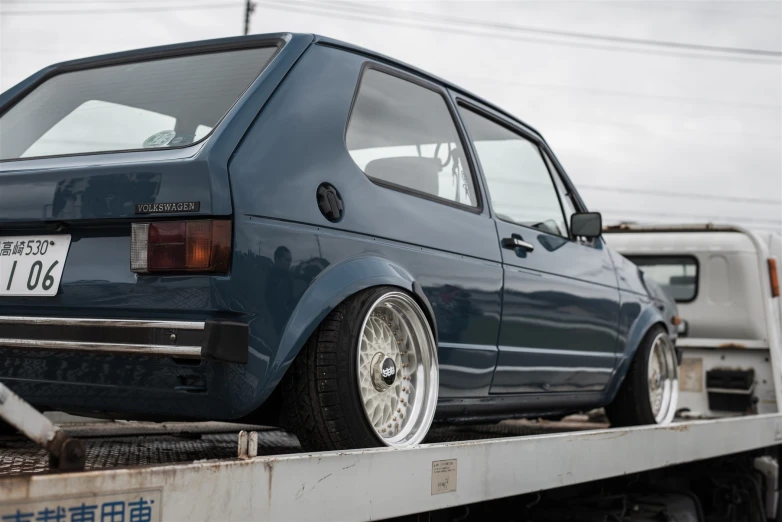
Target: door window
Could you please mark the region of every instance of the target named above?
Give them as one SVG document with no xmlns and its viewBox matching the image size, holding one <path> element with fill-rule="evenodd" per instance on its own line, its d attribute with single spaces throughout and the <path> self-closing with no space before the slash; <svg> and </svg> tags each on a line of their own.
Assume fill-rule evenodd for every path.
<svg viewBox="0 0 782 522">
<path fill-rule="evenodd" d="M 569 229 L 571 216 L 577 212 L 575 204 L 571 193 L 566 186 L 557 170 L 554 166 L 552 161 L 546 153 L 542 152 L 544 159 L 554 181 L 558 193 L 565 219 L 565 226 Z"/>
<path fill-rule="evenodd" d="M 367 69 L 363 74 L 346 133 L 346 144 L 352 158 L 368 177 L 376 181 L 452 202 L 475 207 L 477 203 L 472 177 L 454 121 L 442 95 L 428 88 L 375 69 Z"/>
<path fill-rule="evenodd" d="M 567 237 L 567 228 L 558 196 L 542 154 L 538 146 L 520 135 L 495 122 L 467 109 L 461 108 L 460 112 L 469 136 L 473 143 L 485 177 L 495 214 L 500 219 L 561 236 Z"/>
</svg>

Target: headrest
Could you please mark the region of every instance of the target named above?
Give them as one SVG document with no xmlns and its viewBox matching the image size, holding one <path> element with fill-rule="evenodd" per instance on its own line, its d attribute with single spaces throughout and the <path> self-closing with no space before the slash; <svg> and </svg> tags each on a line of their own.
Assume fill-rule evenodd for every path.
<svg viewBox="0 0 782 522">
<path fill-rule="evenodd" d="M 365 168 L 365 173 L 372 178 L 392 183 L 418 191 L 437 196 L 439 192 L 439 175 L 441 164 L 440 159 L 414 156 L 409 157 L 399 157 L 381 158 L 370 161 Z"/>
</svg>

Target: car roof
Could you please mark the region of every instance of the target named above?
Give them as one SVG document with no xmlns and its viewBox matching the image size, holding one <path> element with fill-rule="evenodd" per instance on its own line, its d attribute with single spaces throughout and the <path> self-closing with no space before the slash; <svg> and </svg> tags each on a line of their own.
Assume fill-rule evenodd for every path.
<svg viewBox="0 0 782 522">
<path fill-rule="evenodd" d="M 541 133 L 531 126 L 518 118 L 492 103 L 469 91 L 440 77 L 402 61 L 360 46 L 339 40 L 315 34 L 315 43 L 319 43 L 348 50 L 392 64 L 398 67 L 414 73 L 441 84 L 451 90 L 469 97 L 475 100 L 523 126 L 529 131 L 533 132 L 541 141 L 545 141 Z"/>
<path fill-rule="evenodd" d="M 450 82 L 404 62 L 365 48 L 346 42 L 316 34 L 279 32 L 222 38 L 187 42 L 169 45 L 141 48 L 114 53 L 94 56 L 52 64 L 3 93 L 0 94 L 0 108 L 43 79 L 59 73 L 88 67 L 92 65 L 98 66 L 131 60 L 135 57 L 147 57 L 159 54 L 164 55 L 192 50 L 224 50 L 249 46 L 265 41 L 279 41 L 288 42 L 293 39 L 308 39 L 314 43 L 343 49 L 382 61 L 426 78 L 440 84 L 453 91 L 469 97 L 475 100 L 521 125 L 527 130 L 533 133 L 545 144 L 545 139 L 537 130 L 516 117 L 484 99 Z"/>
</svg>

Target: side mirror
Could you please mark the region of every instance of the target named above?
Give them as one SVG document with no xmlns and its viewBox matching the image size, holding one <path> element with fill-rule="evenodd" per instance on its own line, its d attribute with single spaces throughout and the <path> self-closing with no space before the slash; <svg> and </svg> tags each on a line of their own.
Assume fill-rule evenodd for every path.
<svg viewBox="0 0 782 522">
<path fill-rule="evenodd" d="M 600 213 L 596 212 L 581 212 L 572 214 L 570 224 L 570 229 L 572 236 L 577 237 L 595 238 L 600 236 L 602 232 L 602 218 Z"/>
</svg>

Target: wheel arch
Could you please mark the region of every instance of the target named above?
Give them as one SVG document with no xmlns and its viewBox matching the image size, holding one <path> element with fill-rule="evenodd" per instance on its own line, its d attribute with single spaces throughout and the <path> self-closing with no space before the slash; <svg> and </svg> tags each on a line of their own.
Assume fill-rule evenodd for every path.
<svg viewBox="0 0 782 522">
<path fill-rule="evenodd" d="M 666 333 L 670 334 L 665 320 L 661 312 L 654 306 L 650 304 L 643 309 L 631 326 L 626 336 L 622 354 L 615 370 L 613 378 L 606 390 L 605 403 L 611 403 L 614 399 L 629 370 L 631 364 L 647 334 L 656 326 L 660 326 Z"/>
<path fill-rule="evenodd" d="M 399 288 L 409 293 L 422 309 L 429 322 L 437 344 L 437 334 L 436 321 L 432 307 L 421 286 L 409 272 L 396 263 L 374 255 L 365 255 L 346 259 L 322 272 L 308 287 L 292 313 L 285 327 L 274 358 L 270 363 L 267 379 L 267 396 L 277 387 L 293 361 L 320 323 L 327 317 L 329 313 L 347 298 L 369 288 L 380 286 L 391 286 Z"/>
</svg>

